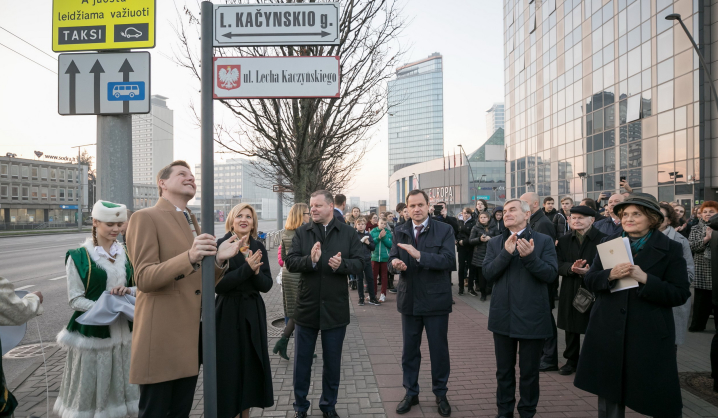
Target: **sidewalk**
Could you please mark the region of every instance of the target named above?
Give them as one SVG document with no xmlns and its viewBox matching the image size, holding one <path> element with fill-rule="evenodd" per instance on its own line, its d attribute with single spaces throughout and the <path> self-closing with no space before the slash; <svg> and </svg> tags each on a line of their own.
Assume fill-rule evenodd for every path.
<svg viewBox="0 0 718 418">
<path fill-rule="evenodd" d="M 389 293 L 387 302 L 379 307 L 370 305 L 356 306 L 356 292 L 351 292 L 351 323 L 348 327 L 344 344 L 341 381 L 337 411 L 341 417 L 396 417 L 395 409 L 405 392 L 402 386 L 401 358 L 402 344 L 400 317 L 396 310 L 395 295 Z M 451 367 L 448 397 L 452 406 L 452 417 L 492 417 L 496 415 L 495 395 L 496 391 L 494 350 L 492 334 L 487 330 L 489 302 L 480 302 L 478 297 L 456 295 L 457 286 L 453 286 L 455 305 L 450 317 L 449 332 Z M 51 411 L 60 383 L 65 355 L 63 350 L 49 349 L 47 365 L 49 394 L 45 386 L 45 373 L 41 357 L 10 386 L 20 404 L 15 416 L 21 418 L 33 416 L 46 417 L 46 392 L 49 396 Z M 251 417 L 293 417 L 292 375 L 293 363 L 270 353 L 284 324 L 280 288 L 276 285 L 264 296 L 267 310 L 270 355 L 274 388 L 275 406 L 264 410 L 252 410 Z M 553 372 L 541 374 L 541 395 L 536 416 L 545 418 L 566 417 L 597 417 L 596 397 L 573 387 L 573 376 L 563 376 Z M 686 343 L 679 350 L 679 372 L 710 371 L 708 355 L 712 333 L 689 334 Z M 422 389 L 420 404 L 403 417 L 439 417 L 432 392 L 428 347 L 425 337 L 422 346 L 422 363 L 419 383 Z M 718 408 L 683 390 L 684 417 L 718 417 Z M 321 391 L 322 351 L 318 341 L 309 398 L 312 403 L 309 416 L 319 417 L 318 400 Z M 201 374 L 191 417 L 200 417 L 204 414 Z M 564 335 L 559 329 L 559 361 L 563 364 Z M 279 270 L 274 257 L 270 257 L 272 271 L 275 275 Z M 290 360 L 293 354 L 293 342 L 289 343 Z M 641 417 L 636 413 L 628 413 L 627 417 Z M 279 327 L 271 325 L 276 320 Z"/>
</svg>

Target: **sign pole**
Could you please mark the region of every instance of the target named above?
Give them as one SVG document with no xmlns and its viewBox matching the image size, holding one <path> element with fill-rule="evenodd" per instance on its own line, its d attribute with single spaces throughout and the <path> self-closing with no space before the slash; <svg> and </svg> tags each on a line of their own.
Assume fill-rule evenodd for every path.
<svg viewBox="0 0 718 418">
<path fill-rule="evenodd" d="M 97 120 L 97 171 L 98 195 L 99 199 L 117 203 L 125 204 L 129 210 L 133 210 L 133 180 L 132 139 L 132 115 L 114 116 L 106 116 L 98 115 Z M 82 208 L 83 197 L 81 194 L 78 208 Z"/>
<path fill-rule="evenodd" d="M 277 195 L 277 230 L 279 230 L 283 229 L 283 193 L 279 192 Z"/>
<path fill-rule="evenodd" d="M 201 203 L 201 227 L 203 233 L 214 235 L 214 161 L 213 122 L 213 15 L 214 4 L 204 0 L 201 4 L 201 164 L 202 168 L 201 185 L 202 190 Z M 203 257 L 202 264 L 202 328 L 203 362 L 204 418 L 217 418 L 217 413 L 216 327 L 215 322 L 215 291 L 214 272 L 215 257 Z"/>
</svg>

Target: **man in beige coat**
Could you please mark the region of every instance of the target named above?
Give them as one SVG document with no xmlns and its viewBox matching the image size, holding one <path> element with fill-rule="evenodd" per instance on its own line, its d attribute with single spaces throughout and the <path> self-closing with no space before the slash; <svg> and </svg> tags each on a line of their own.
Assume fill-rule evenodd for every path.
<svg viewBox="0 0 718 418">
<path fill-rule="evenodd" d="M 200 232 L 196 219 L 186 207 L 188 201 L 194 197 L 196 189 L 194 178 L 188 164 L 177 160 L 157 173 L 157 181 L 160 197 L 155 206 L 136 212 L 129 223 L 127 247 L 134 269 L 138 292 L 135 309 L 130 376 L 130 382 L 140 385 L 139 418 L 189 417 L 200 365 L 201 260 L 206 256 L 216 255 L 215 282 L 219 281 L 224 273 L 227 260 L 238 253 L 239 247 L 236 237 L 225 242 L 217 249 L 215 237 Z M 214 311 L 214 306 L 206 308 Z"/>
</svg>

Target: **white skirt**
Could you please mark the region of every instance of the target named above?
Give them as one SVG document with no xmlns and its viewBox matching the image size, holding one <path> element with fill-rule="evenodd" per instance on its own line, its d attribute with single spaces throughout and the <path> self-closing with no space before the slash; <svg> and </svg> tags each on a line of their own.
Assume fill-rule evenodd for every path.
<svg viewBox="0 0 718 418">
<path fill-rule="evenodd" d="M 110 326 L 111 338 L 105 339 L 86 337 L 78 333 L 65 330 L 58 334 L 57 341 L 68 350 L 59 394 L 54 406 L 53 411 L 62 418 L 119 418 L 138 414 L 139 386 L 129 383 L 129 375 L 131 352 L 131 334 L 125 321 L 121 326 L 118 321 Z"/>
</svg>

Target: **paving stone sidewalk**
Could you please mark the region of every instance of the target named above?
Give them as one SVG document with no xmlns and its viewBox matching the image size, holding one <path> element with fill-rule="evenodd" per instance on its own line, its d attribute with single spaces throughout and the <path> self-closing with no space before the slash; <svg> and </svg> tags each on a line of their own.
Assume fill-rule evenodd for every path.
<svg viewBox="0 0 718 418">
<path fill-rule="evenodd" d="M 337 411 L 341 417 L 396 417 L 395 408 L 403 396 L 401 364 L 401 320 L 396 308 L 395 294 L 387 294 L 388 301 L 379 307 L 368 305 L 358 307 L 356 292 L 351 292 L 351 323 L 348 327 L 343 350 L 342 372 Z M 448 396 L 452 406 L 452 417 L 494 417 L 496 413 L 495 396 L 496 388 L 493 337 L 487 329 L 489 302 L 480 302 L 478 297 L 456 295 L 458 285 L 453 287 L 455 306 L 450 318 L 449 332 L 451 367 Z M 50 402 L 50 415 L 59 386 L 65 359 L 65 351 L 53 346 L 47 350 L 47 386 L 41 357 L 10 385 L 20 404 L 15 418 L 47 417 L 47 398 Z M 264 296 L 267 309 L 270 354 L 275 404 L 272 408 L 251 410 L 251 417 L 293 417 L 292 363 L 270 353 L 283 326 L 283 317 L 280 287 L 276 285 Z M 541 395 L 536 417 L 597 417 L 596 397 L 573 387 L 573 376 L 562 376 L 554 372 L 541 374 Z M 710 371 L 708 359 L 711 334 L 689 334 L 685 345 L 679 349 L 679 371 Z M 438 417 L 431 386 L 428 345 L 424 337 L 422 352 L 420 404 L 404 417 Z M 684 417 L 718 417 L 718 408 L 683 390 Z M 318 341 L 317 348 L 318 357 L 314 363 L 309 397 L 312 404 L 310 416 L 319 417 L 318 400 L 321 390 L 321 345 Z M 203 417 L 204 401 L 200 374 L 191 417 Z M 276 274 L 279 270 L 274 257 L 270 257 L 272 271 Z M 559 357 L 564 349 L 563 334 L 559 334 Z M 289 352 L 292 359 L 294 342 L 290 342 Z M 629 417 L 642 416 L 630 412 Z"/>
</svg>

